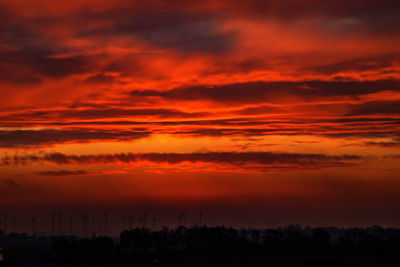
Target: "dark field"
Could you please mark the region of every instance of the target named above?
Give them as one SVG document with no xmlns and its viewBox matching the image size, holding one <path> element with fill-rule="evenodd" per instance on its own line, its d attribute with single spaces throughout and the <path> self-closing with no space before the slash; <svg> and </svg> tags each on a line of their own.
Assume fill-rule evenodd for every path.
<svg viewBox="0 0 400 267">
<path fill-rule="evenodd" d="M 315 228 L 290 225 L 287 227 L 267 230 L 245 229 L 238 230 L 225 227 L 201 227 L 169 229 L 165 228 L 159 231 L 151 231 L 147 229 L 136 229 L 123 231 L 118 239 L 112 239 L 106 236 L 87 238 L 80 238 L 73 236 L 57 236 L 47 237 L 29 236 L 25 234 L 0 234 L 0 246 L 4 248 L 4 260 L 0 266 L 158 266 L 300 266 L 400 266 L 400 230 L 392 228 L 386 229 L 376 226 L 363 229 L 359 228 L 344 229 L 332 227 L 328 228 Z"/>
</svg>

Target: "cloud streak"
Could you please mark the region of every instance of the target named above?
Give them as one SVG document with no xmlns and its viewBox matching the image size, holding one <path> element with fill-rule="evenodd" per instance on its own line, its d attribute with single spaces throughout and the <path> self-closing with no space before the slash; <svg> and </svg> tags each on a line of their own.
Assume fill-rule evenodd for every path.
<svg viewBox="0 0 400 267">
<path fill-rule="evenodd" d="M 36 172 L 35 174 L 43 176 L 79 176 L 91 174 L 95 174 L 94 173 L 85 171 L 83 170 L 72 171 L 66 170 L 60 170 L 58 171 L 44 171 Z"/>
<path fill-rule="evenodd" d="M 84 129 L 80 129 L 67 129 L 57 130 L 53 129 L 33 130 L 28 130 L 0 131 L 0 147 L 9 148 L 28 148 L 46 146 L 71 142 L 78 143 L 83 143 L 105 141 L 130 141 L 138 139 L 145 138 L 150 136 L 150 132 L 140 128 L 141 131 L 133 130 L 132 131 L 126 130 L 120 131 L 102 130 Z"/>
<path fill-rule="evenodd" d="M 274 103 L 281 97 L 295 96 L 303 98 L 306 100 L 315 100 L 327 97 L 356 97 L 360 95 L 375 93 L 382 91 L 400 91 L 400 84 L 399 80 L 380 80 L 378 81 L 352 81 L 348 82 L 342 81 L 313 81 L 291 82 L 263 82 L 263 81 L 212 86 L 199 86 L 184 88 L 178 88 L 167 91 L 144 90 L 144 91 L 135 90 L 131 92 L 131 96 L 152 97 L 159 97 L 169 99 L 173 99 L 190 101 L 207 100 L 221 102 L 236 102 L 263 103 L 267 102 Z"/>
<path fill-rule="evenodd" d="M 25 165 L 40 162 L 44 162 L 53 163 L 59 165 L 82 164 L 110 164 L 115 163 L 132 164 L 145 162 L 155 164 L 164 164 L 177 165 L 185 163 L 197 164 L 195 163 L 222 165 L 233 166 L 243 168 L 249 168 L 257 166 L 259 168 L 272 169 L 276 168 L 301 169 L 331 167 L 342 167 L 351 166 L 363 159 L 363 157 L 355 155 L 337 155 L 315 154 L 285 153 L 273 152 L 208 152 L 204 153 L 127 153 L 107 154 L 79 155 L 56 153 L 46 153 L 5 156 L 0 161 L 4 165 Z M 41 172 L 42 175 L 51 173 L 47 172 L 45 173 Z M 60 174 L 55 171 L 54 175 Z"/>
</svg>

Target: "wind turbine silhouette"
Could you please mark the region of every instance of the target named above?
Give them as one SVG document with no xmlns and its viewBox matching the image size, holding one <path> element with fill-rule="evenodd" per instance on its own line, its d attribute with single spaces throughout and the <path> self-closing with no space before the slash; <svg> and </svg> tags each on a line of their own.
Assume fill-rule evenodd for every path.
<svg viewBox="0 0 400 267">
<path fill-rule="evenodd" d="M 105 220 L 104 223 L 104 227 L 105 235 L 107 235 L 108 231 L 108 222 L 109 210 L 105 210 L 104 212 L 104 216 Z"/>
<path fill-rule="evenodd" d="M 148 217 L 147 213 L 145 213 L 141 215 L 139 219 L 142 223 L 143 225 L 144 230 L 146 227 L 147 215 Z"/>
<path fill-rule="evenodd" d="M 4 214 L 4 232 L 7 233 L 8 223 L 8 214 L 6 211 Z"/>
<path fill-rule="evenodd" d="M 122 217 L 123 220 L 122 225 L 122 229 L 123 231 L 126 230 L 126 215 L 124 212 L 122 216 L 123 218 Z"/>
<path fill-rule="evenodd" d="M 200 212 L 199 215 L 199 226 L 201 227 L 203 224 L 203 212 Z"/>
<path fill-rule="evenodd" d="M 131 214 L 128 216 L 129 226 L 129 230 L 132 230 L 133 228 L 133 218 Z"/>
<path fill-rule="evenodd" d="M 155 231 L 156 227 L 156 222 L 160 221 L 159 220 L 157 217 L 153 217 L 153 223 L 152 228 L 153 226 L 153 231 Z"/>
<path fill-rule="evenodd" d="M 186 228 L 186 224 L 187 214 L 185 213 L 180 213 L 179 218 L 178 216 L 179 220 L 179 224 L 185 226 Z"/>
<path fill-rule="evenodd" d="M 62 217 L 65 215 L 61 212 L 60 211 L 58 215 L 59 217 L 59 226 L 58 224 L 59 228 L 59 233 L 61 236 L 62 232 Z"/>
<path fill-rule="evenodd" d="M 36 222 L 36 218 L 34 216 L 31 221 L 31 227 L 32 235 L 35 235 Z"/>
<path fill-rule="evenodd" d="M 73 223 L 74 215 L 72 212 L 70 215 L 70 234 L 73 235 Z"/>
<path fill-rule="evenodd" d="M 53 236 L 55 232 L 55 216 L 56 216 L 55 212 L 52 212 L 51 217 L 51 232 Z"/>
<path fill-rule="evenodd" d="M 17 220 L 15 215 L 13 218 L 12 224 L 13 222 L 12 228 L 12 232 L 15 233 L 16 231 L 16 222 Z"/>
<path fill-rule="evenodd" d="M 83 234 L 85 235 L 87 233 L 88 227 L 88 215 L 87 213 L 82 216 Z"/>
</svg>

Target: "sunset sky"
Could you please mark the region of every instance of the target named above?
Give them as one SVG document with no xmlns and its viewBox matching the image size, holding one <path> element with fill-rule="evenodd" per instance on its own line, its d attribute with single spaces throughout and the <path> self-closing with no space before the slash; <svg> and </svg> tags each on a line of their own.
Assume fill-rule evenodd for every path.
<svg viewBox="0 0 400 267">
<path fill-rule="evenodd" d="M 248 0 L 244 1 L 122 0 L 0 0 L 0 211 L 24 217 L 56 211 L 82 213 L 89 211 L 109 209 L 113 214 L 132 213 L 136 221 L 143 212 L 160 217 L 160 224 L 174 224 L 179 212 L 186 212 L 193 223 L 201 210 L 206 223 L 261 227 L 292 223 L 349 226 L 378 224 L 400 226 L 400 2 L 396 0 L 349 0 L 344 2 L 329 0 Z"/>
</svg>

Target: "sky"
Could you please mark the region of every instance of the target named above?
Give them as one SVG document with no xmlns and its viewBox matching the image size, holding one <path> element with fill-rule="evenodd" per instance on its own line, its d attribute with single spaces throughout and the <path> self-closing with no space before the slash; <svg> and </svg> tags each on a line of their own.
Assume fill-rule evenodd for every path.
<svg viewBox="0 0 400 267">
<path fill-rule="evenodd" d="M 376 224 L 398 227 L 400 219 L 400 2 L 396 0 L 348 0 L 344 5 L 332 0 L 289 0 L 205 1 L 78 0 L 61 1 L 0 0 L 0 214 L 7 212 L 15 217 L 47 216 L 51 211 L 80 214 L 108 209 L 113 214 L 130 213 L 137 222 L 141 213 L 160 217 L 160 224 L 173 225 L 179 213 L 187 213 L 191 223 L 196 223 L 198 214 L 203 211 L 205 223 L 260 227 L 286 224 L 356 226 Z"/>
</svg>

